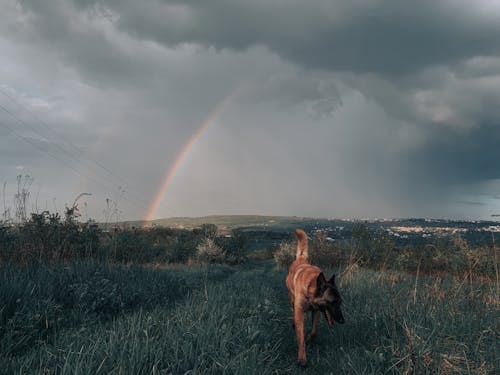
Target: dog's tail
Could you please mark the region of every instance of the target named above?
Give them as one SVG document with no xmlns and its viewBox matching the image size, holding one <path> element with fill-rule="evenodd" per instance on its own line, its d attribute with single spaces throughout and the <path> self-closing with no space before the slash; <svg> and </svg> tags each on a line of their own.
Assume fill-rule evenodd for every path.
<svg viewBox="0 0 500 375">
<path fill-rule="evenodd" d="M 295 234 L 296 232 L 297 240 L 298 240 L 297 247 L 297 251 L 296 258 L 302 257 L 306 259 L 308 259 L 308 241 L 306 233 L 301 229 L 296 229 Z"/>
</svg>

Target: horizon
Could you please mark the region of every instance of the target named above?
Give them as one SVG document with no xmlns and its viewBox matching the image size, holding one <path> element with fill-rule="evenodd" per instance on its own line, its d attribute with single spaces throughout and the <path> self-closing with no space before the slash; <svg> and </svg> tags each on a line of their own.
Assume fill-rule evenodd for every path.
<svg viewBox="0 0 500 375">
<path fill-rule="evenodd" d="M 244 217 L 269 218 L 275 218 L 307 220 L 343 221 L 395 221 L 414 220 L 437 221 L 452 221 L 457 222 L 461 221 L 470 222 L 500 222 L 500 218 L 498 216 L 494 216 L 490 219 L 486 218 L 485 219 L 463 218 L 441 217 L 330 217 L 323 217 L 288 215 L 265 215 L 257 214 L 253 215 L 245 214 L 207 214 L 209 215 L 195 216 L 175 216 L 158 218 L 151 220 L 140 219 L 120 221 L 120 223 L 135 222 L 146 222 L 144 223 L 166 220 L 196 219 L 230 217 Z"/>
<path fill-rule="evenodd" d="M 489 0 L 445 2 L 426 0 L 414 4 L 383 0 L 376 4 L 295 0 L 285 3 L 211 0 L 200 3 L 148 0 L 138 6 L 133 2 L 1 0 L 0 48 L 3 52 L 0 67 L 0 183 L 2 187 L 2 219 L 15 218 L 16 198 L 24 189 L 29 212 L 48 210 L 60 213 L 77 202 L 83 219 L 133 221 L 174 217 L 202 217 L 212 213 L 312 217 L 442 218 L 453 220 L 497 220 L 500 210 L 500 137 L 500 6 Z"/>
</svg>

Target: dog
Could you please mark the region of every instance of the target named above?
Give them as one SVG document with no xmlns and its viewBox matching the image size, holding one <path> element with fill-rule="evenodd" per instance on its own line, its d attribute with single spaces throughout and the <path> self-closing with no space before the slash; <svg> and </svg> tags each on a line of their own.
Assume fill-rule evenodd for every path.
<svg viewBox="0 0 500 375">
<path fill-rule="evenodd" d="M 293 325 L 296 332 L 298 347 L 298 362 L 303 368 L 306 364 L 305 336 L 305 318 L 308 311 L 311 311 L 312 319 L 312 329 L 306 341 L 311 343 L 316 335 L 321 313 L 323 313 L 330 327 L 335 321 L 343 325 L 345 321 L 341 309 L 342 300 L 335 283 L 335 274 L 328 281 L 319 268 L 310 264 L 308 260 L 308 241 L 306 233 L 300 229 L 295 230 L 297 238 L 297 252 L 295 261 L 291 265 L 286 280 L 290 304 L 292 309 Z"/>
</svg>

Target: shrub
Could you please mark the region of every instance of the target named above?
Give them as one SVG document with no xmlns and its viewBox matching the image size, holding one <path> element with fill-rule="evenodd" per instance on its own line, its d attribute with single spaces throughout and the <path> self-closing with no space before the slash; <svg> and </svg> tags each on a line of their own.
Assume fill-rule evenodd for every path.
<svg viewBox="0 0 500 375">
<path fill-rule="evenodd" d="M 477 274 L 492 277 L 496 276 L 495 261 L 495 249 L 487 246 L 477 247 L 471 247 L 466 240 L 460 237 L 456 237 L 449 240 L 435 240 L 428 243 L 396 248 L 393 242 L 385 233 L 377 232 L 367 232 L 365 227 L 359 225 L 353 233 L 355 237 L 350 245 L 344 242 L 331 242 L 323 232 L 317 232 L 309 242 L 309 263 L 325 268 L 332 267 L 342 267 L 355 263 L 373 269 L 389 269 L 409 271 L 413 272 L 418 270 L 425 273 L 442 272 L 462 275 L 466 272 L 470 274 Z M 296 248 L 296 241 L 291 242 L 282 242 L 274 253 L 274 258 L 278 267 L 286 270 L 295 258 Z"/>
<path fill-rule="evenodd" d="M 58 214 L 50 214 L 47 210 L 39 214 L 33 213 L 29 221 L 17 226 L 9 226 L 3 225 L 0 230 L 0 259 L 4 261 L 12 261 L 24 263 L 28 263 L 36 260 L 53 261 L 60 259 L 68 259 L 93 256 L 99 251 L 101 231 L 95 222 L 77 223 L 68 212 L 66 217 L 63 222 Z"/>
<path fill-rule="evenodd" d="M 288 269 L 292 263 L 295 259 L 296 253 L 296 244 L 291 242 L 283 242 L 279 244 L 277 249 L 274 253 L 274 258 L 279 269 Z"/>
<path fill-rule="evenodd" d="M 248 247 L 248 239 L 247 235 L 243 232 L 238 230 L 233 230 L 230 237 L 219 237 L 214 239 L 215 243 L 222 248 L 224 256 L 224 263 L 232 265 L 240 264 L 244 263 L 247 259 Z"/>
<path fill-rule="evenodd" d="M 326 268 L 338 267 L 342 260 L 342 254 L 338 246 L 337 246 L 332 242 L 328 238 L 324 232 L 316 232 L 310 242 L 309 260 L 311 264 Z"/>
<path fill-rule="evenodd" d="M 213 239 L 207 238 L 199 245 L 198 244 L 196 257 L 199 261 L 205 263 L 223 263 L 225 259 L 225 254 L 222 248 L 216 244 Z"/>
</svg>

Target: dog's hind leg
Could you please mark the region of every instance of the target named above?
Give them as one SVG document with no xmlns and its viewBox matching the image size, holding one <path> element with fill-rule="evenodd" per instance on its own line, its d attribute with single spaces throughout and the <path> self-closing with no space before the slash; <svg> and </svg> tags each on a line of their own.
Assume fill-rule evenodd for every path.
<svg viewBox="0 0 500 375">
<path fill-rule="evenodd" d="M 292 320 L 292 326 L 295 330 L 294 315 L 294 301 L 295 299 L 293 294 L 289 291 L 288 293 L 289 301 L 291 306 Z"/>
<path fill-rule="evenodd" d="M 304 321 L 305 315 L 304 317 L 304 312 L 301 305 L 297 303 L 294 307 L 294 317 L 295 329 L 297 337 L 298 349 L 298 361 L 301 366 L 306 366 L 306 355 L 304 335 L 305 322 Z"/>
<path fill-rule="evenodd" d="M 314 338 L 317 334 L 317 329 L 321 314 L 320 315 L 320 311 L 312 311 L 311 315 L 312 317 L 312 328 L 310 334 L 308 335 L 307 342 L 312 342 Z"/>
</svg>

